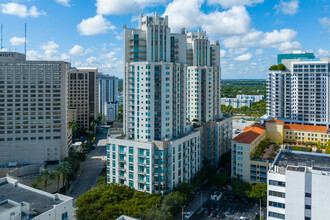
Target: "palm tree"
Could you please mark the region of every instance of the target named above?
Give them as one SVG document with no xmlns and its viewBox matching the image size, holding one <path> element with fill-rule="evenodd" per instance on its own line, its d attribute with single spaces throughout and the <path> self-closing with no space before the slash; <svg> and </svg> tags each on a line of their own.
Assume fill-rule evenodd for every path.
<svg viewBox="0 0 330 220">
<path fill-rule="evenodd" d="M 73 139 L 77 138 L 78 132 L 78 122 L 74 121 L 70 122 L 69 123 L 69 129 L 73 129 L 72 130 Z"/>
<path fill-rule="evenodd" d="M 59 192 L 59 185 L 60 179 L 63 175 L 62 171 L 63 167 L 62 164 L 60 164 L 56 166 L 55 169 L 54 173 L 55 177 L 57 180 L 57 192 Z M 63 184 L 62 187 L 64 186 Z"/>
<path fill-rule="evenodd" d="M 54 175 L 53 171 L 47 170 L 49 169 L 44 169 L 43 171 L 42 169 L 40 176 L 39 175 L 38 179 L 42 184 L 44 188 L 44 191 L 48 192 L 47 191 L 47 186 L 48 186 L 50 181 L 54 179 L 55 176 Z"/>
<path fill-rule="evenodd" d="M 62 162 L 61 166 L 61 170 L 63 177 L 63 185 L 65 184 L 66 189 L 66 193 L 67 193 L 68 183 L 68 176 L 73 173 L 73 168 L 71 164 L 69 162 L 65 161 L 63 162 Z"/>
</svg>

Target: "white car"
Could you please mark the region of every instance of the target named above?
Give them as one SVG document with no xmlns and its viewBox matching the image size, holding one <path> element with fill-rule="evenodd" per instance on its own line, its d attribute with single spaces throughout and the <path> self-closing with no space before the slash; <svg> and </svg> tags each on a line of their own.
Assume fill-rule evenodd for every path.
<svg viewBox="0 0 330 220">
<path fill-rule="evenodd" d="M 247 218 L 243 216 L 242 217 L 241 215 L 240 220 L 246 220 Z"/>
<path fill-rule="evenodd" d="M 184 217 L 185 219 L 189 219 L 193 214 L 193 212 L 191 211 L 187 211 L 189 212 L 186 212 Z"/>
</svg>

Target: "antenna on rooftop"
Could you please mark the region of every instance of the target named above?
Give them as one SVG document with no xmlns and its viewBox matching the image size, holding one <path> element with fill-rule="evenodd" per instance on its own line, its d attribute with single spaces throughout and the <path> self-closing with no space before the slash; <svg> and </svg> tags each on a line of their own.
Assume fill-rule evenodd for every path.
<svg viewBox="0 0 330 220">
<path fill-rule="evenodd" d="M 3 25 L 1 25 L 1 46 L 0 50 L 4 49 L 3 48 Z"/>
<path fill-rule="evenodd" d="M 25 56 L 26 54 L 26 49 L 27 39 L 27 35 L 26 37 L 27 33 L 27 23 L 25 23 L 25 43 L 24 41 L 25 45 Z"/>
</svg>

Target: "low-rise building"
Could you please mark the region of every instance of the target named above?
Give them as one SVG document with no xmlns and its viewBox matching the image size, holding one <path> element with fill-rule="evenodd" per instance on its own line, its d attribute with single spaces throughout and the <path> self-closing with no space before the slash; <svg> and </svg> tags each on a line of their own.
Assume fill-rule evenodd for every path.
<svg viewBox="0 0 330 220">
<path fill-rule="evenodd" d="M 25 185 L 18 183 L 17 180 L 6 177 L 4 178 L 0 178 L 0 220 L 22 220 L 20 219 L 28 220 L 32 219 L 35 220 L 68 220 L 73 219 L 74 214 L 73 207 L 73 198 L 58 193 L 54 194 L 48 193 Z"/>
<path fill-rule="evenodd" d="M 251 106 L 253 102 L 257 102 L 266 98 L 262 95 L 237 95 L 236 98 L 221 98 L 221 105 L 226 105 L 226 106 L 230 105 L 234 108 L 240 108 L 244 106 L 251 107 Z"/>
<path fill-rule="evenodd" d="M 330 202 L 330 187 L 330 155 L 326 154 L 300 152 L 298 151 L 286 151 L 282 150 L 277 156 L 274 162 L 271 166 L 268 172 L 267 203 L 267 219 L 271 220 L 284 219 L 303 219 L 307 220 L 316 219 L 329 219 L 330 214 L 330 210 L 329 206 Z"/>
<path fill-rule="evenodd" d="M 241 179 L 250 183 L 265 183 L 267 178 L 267 171 L 269 166 L 273 161 L 276 155 L 279 151 L 280 145 L 283 143 L 297 145 L 313 144 L 324 145 L 330 140 L 330 133 L 328 134 L 327 126 L 316 126 L 292 124 L 286 124 L 282 121 L 275 119 L 265 122 L 265 126 L 258 124 L 251 127 L 246 127 L 242 133 L 232 139 L 232 177 L 242 178 Z M 266 145 L 263 150 L 265 153 L 261 155 L 256 155 L 255 152 L 258 151 L 258 146 L 263 141 L 262 145 Z M 303 148 L 312 151 L 312 148 Z"/>
<path fill-rule="evenodd" d="M 266 177 L 264 177 L 258 181 L 257 180 L 257 176 L 250 178 L 252 172 L 256 172 L 257 168 L 262 170 L 266 175 L 267 167 L 268 162 L 258 161 L 252 161 L 255 162 L 252 167 L 256 169 L 251 169 L 251 159 L 250 155 L 253 150 L 258 146 L 260 142 L 266 139 L 266 128 L 259 124 L 250 127 L 246 127 L 244 131 L 233 139 L 232 142 L 232 177 L 236 177 L 248 182 L 266 182 Z"/>
</svg>

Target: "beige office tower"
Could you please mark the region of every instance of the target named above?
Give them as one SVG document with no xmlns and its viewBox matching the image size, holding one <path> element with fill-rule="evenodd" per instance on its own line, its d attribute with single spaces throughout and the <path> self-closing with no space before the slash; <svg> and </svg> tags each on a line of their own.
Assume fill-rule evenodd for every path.
<svg viewBox="0 0 330 220">
<path fill-rule="evenodd" d="M 11 162 L 17 162 L 18 164 L 35 163 L 42 163 L 45 161 L 59 161 L 64 159 L 67 155 L 67 150 L 71 143 L 71 132 L 68 128 L 67 83 L 67 71 L 70 66 L 70 63 L 59 61 L 33 61 L 27 60 L 24 54 L 13 52 L 0 52 L 0 165 L 5 165 Z"/>
<path fill-rule="evenodd" d="M 89 128 L 92 121 L 97 118 L 99 110 L 98 109 L 99 92 L 98 91 L 98 68 L 91 68 L 73 67 L 68 70 L 68 98 L 68 103 L 69 109 L 74 110 L 75 118 L 78 123 L 79 127 L 87 129 Z"/>
</svg>

